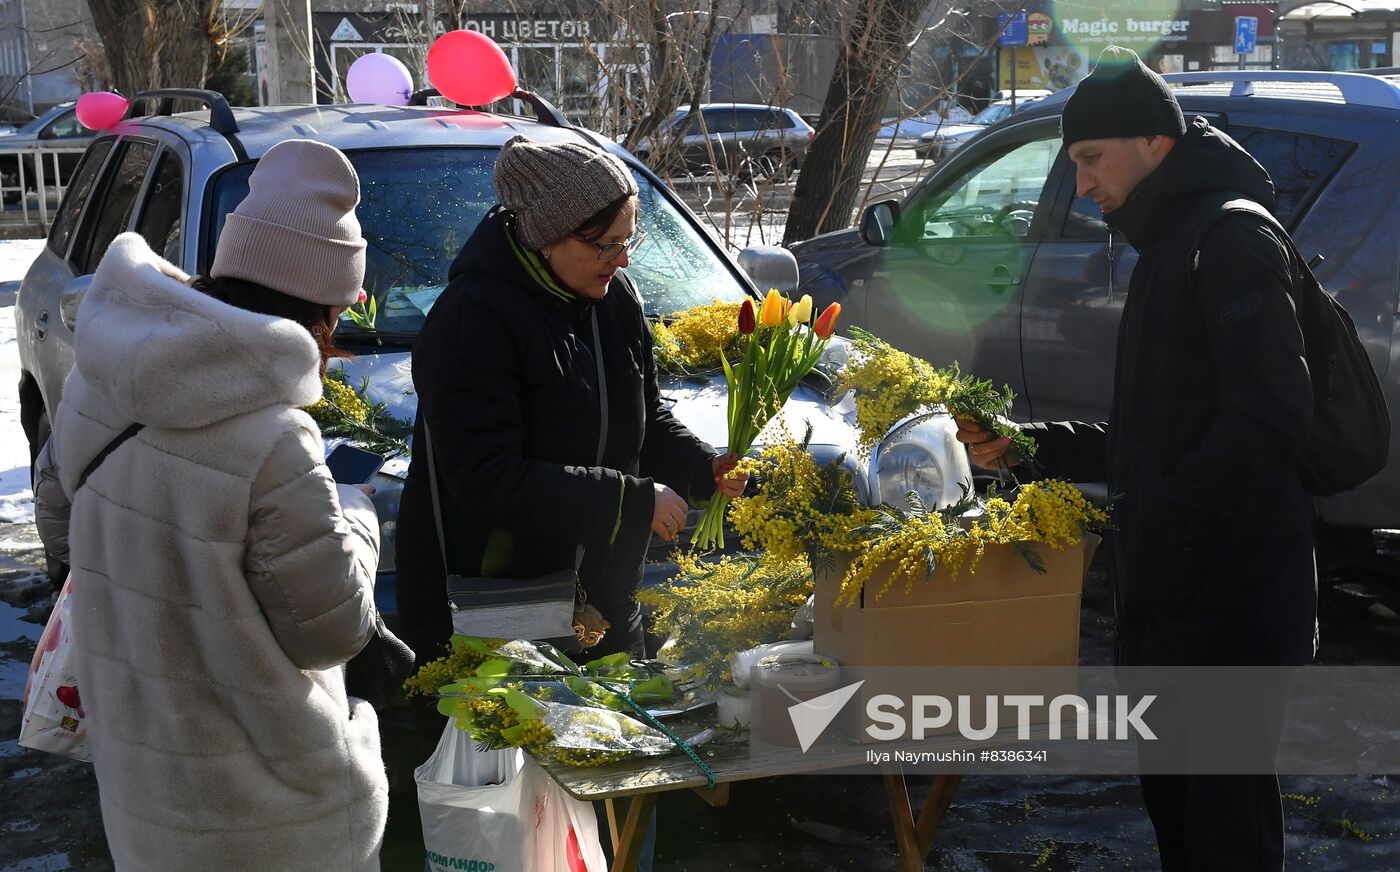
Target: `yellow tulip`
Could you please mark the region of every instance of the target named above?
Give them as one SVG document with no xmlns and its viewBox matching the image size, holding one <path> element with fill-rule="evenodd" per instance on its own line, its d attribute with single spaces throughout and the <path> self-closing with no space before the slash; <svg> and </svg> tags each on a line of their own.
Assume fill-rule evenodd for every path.
<svg viewBox="0 0 1400 872">
<path fill-rule="evenodd" d="M 781 294 L 772 288 L 768 294 L 763 304 L 760 315 L 760 323 L 765 327 L 777 327 L 782 321 L 784 316 L 784 305 L 785 301 Z"/>
<path fill-rule="evenodd" d="M 795 323 L 808 323 L 812 317 L 813 307 L 813 302 L 810 295 L 803 295 L 798 303 L 794 306 L 792 314 Z"/>
</svg>

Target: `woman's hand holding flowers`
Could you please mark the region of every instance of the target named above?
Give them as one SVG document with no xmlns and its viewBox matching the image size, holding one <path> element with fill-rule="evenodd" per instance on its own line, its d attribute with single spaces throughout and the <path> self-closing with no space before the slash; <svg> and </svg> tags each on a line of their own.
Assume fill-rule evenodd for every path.
<svg viewBox="0 0 1400 872">
<path fill-rule="evenodd" d="M 737 454 L 731 452 L 713 457 L 712 466 L 717 492 L 730 498 L 741 496 L 748 481 L 748 475 L 744 472 L 733 472 L 739 461 Z"/>
</svg>

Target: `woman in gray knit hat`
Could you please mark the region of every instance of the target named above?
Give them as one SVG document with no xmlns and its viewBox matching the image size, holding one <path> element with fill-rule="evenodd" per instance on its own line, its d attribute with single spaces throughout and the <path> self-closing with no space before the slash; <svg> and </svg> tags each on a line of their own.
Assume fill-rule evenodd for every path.
<svg viewBox="0 0 1400 872">
<path fill-rule="evenodd" d="M 374 709 L 347 695 L 344 665 L 372 635 L 380 527 L 367 493 L 331 480 L 318 427 L 301 408 L 317 401 L 337 315 L 356 300 L 363 280 L 365 243 L 355 216 L 359 182 L 346 156 L 326 144 L 294 139 L 268 149 L 249 179 L 249 194 L 226 221 L 208 278 L 193 280 L 155 254 L 136 232 L 117 236 L 101 262 L 76 320 L 76 362 L 59 406 L 49 453 L 56 462 L 37 498 L 72 509 L 69 523 L 78 683 L 110 850 L 118 870 L 377 869 L 389 798 Z"/>
<path fill-rule="evenodd" d="M 709 499 L 718 487 L 733 495 L 742 491 L 743 479 L 728 475 L 735 458 L 718 454 L 671 415 L 658 392 L 650 329 L 636 288 L 624 270 L 645 234 L 637 228 L 638 186 L 624 161 L 581 141 L 537 142 L 518 136 L 504 145 L 495 168 L 498 203 L 466 243 L 450 270 L 449 284 L 428 315 L 413 351 L 413 377 L 419 401 L 415 446 L 431 426 L 448 564 L 455 575 L 527 580 L 577 566 L 582 594 L 611 626 L 592 654 L 644 650 L 640 608 L 633 599 L 652 534 L 673 542 L 685 527 L 688 507 Z M 401 502 L 397 543 L 397 593 L 404 638 L 423 660 L 439 656 L 452 631 L 424 451 L 414 455 Z M 608 415 L 600 428 L 600 357 Z"/>
</svg>

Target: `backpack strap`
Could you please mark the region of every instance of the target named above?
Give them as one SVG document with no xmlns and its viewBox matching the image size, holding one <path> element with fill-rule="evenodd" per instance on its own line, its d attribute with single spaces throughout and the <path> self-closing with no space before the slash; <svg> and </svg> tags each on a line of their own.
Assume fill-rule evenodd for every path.
<svg viewBox="0 0 1400 872">
<path fill-rule="evenodd" d="M 111 454 L 123 443 L 138 433 L 146 425 L 139 423 L 132 423 L 101 450 L 86 467 L 80 477 L 74 490 L 81 489 L 88 479 L 107 458 Z"/>
<path fill-rule="evenodd" d="M 1227 191 L 1214 193 L 1202 198 L 1194 216 L 1189 220 L 1199 227 L 1191 245 L 1188 266 L 1188 274 L 1192 283 L 1196 281 L 1200 263 L 1201 249 L 1205 240 L 1216 226 L 1232 214 L 1250 214 L 1257 217 L 1276 232 L 1298 262 L 1300 272 L 1310 277 L 1311 271 L 1287 231 L 1270 211 L 1262 205 L 1240 193 Z"/>
</svg>

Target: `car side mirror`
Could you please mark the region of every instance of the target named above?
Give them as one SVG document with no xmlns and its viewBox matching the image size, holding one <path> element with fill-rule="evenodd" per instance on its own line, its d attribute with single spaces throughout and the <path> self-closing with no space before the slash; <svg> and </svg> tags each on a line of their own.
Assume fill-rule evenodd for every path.
<svg viewBox="0 0 1400 872">
<path fill-rule="evenodd" d="M 752 246 L 742 250 L 737 257 L 738 264 L 750 278 L 761 294 L 770 289 L 776 289 L 782 294 L 790 296 L 797 290 L 799 279 L 799 271 L 795 257 L 789 250 L 780 246 Z"/>
<path fill-rule="evenodd" d="M 76 277 L 67 285 L 60 297 L 60 313 L 63 321 L 70 331 L 75 329 L 77 314 L 84 297 L 91 286 L 94 276 L 89 274 Z"/>
<path fill-rule="evenodd" d="M 862 215 L 860 226 L 860 236 L 867 244 L 877 247 L 887 247 L 893 240 L 900 209 L 899 204 L 891 199 L 871 204 Z"/>
</svg>

